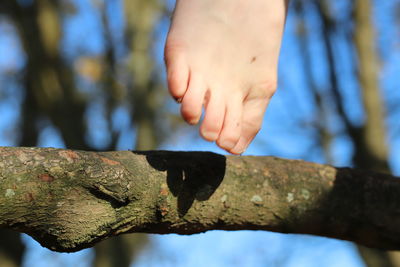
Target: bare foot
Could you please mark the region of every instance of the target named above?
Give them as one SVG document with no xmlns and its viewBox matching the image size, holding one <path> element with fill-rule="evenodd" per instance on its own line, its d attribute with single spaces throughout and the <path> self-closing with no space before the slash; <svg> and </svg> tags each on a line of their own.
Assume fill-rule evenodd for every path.
<svg viewBox="0 0 400 267">
<path fill-rule="evenodd" d="M 165 49 L 165 55 L 169 88 L 171 95 L 181 103 L 181 112 L 184 119 L 191 124 L 198 124 L 204 104 L 205 110 L 205 116 L 200 128 L 200 133 L 203 138 L 209 141 L 216 141 L 220 147 L 234 154 L 242 154 L 261 128 L 264 113 L 269 101 L 276 89 L 278 57 L 285 20 L 287 4 L 286 0 L 177 0 L 172 22 Z"/>
</svg>

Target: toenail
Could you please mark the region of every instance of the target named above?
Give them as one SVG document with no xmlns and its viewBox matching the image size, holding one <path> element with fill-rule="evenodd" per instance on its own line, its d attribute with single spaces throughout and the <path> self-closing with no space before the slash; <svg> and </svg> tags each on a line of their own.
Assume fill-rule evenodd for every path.
<svg viewBox="0 0 400 267">
<path fill-rule="evenodd" d="M 218 137 L 218 133 L 214 132 L 203 132 L 202 135 L 204 138 L 205 139 L 209 141 L 215 141 Z"/>
<path fill-rule="evenodd" d="M 234 147 L 235 145 L 235 143 L 230 141 L 224 141 L 220 143 L 220 146 L 224 148 L 225 149 L 230 149 Z"/>
<path fill-rule="evenodd" d="M 193 119 L 189 119 L 188 122 L 189 124 L 194 125 L 198 123 L 199 119 L 195 118 Z"/>
<path fill-rule="evenodd" d="M 237 150 L 231 150 L 230 152 L 233 154 L 241 155 L 242 154 L 245 152 L 245 149 L 240 149 L 242 150 L 235 149 Z"/>
</svg>

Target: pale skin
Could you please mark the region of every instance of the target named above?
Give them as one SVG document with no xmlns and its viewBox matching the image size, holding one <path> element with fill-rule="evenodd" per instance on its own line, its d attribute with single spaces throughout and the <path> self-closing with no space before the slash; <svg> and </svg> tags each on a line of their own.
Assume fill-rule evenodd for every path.
<svg viewBox="0 0 400 267">
<path fill-rule="evenodd" d="M 287 5 L 287 0 L 176 0 L 176 5 L 165 49 L 165 54 L 169 92 L 181 105 L 181 115 L 190 124 L 197 124 L 200 119 L 203 107 L 205 112 L 200 128 L 200 135 L 206 140 L 214 142 L 220 147 L 233 154 L 241 154 L 245 151 L 260 129 L 266 108 L 276 89 L 278 58 L 285 21 Z"/>
</svg>

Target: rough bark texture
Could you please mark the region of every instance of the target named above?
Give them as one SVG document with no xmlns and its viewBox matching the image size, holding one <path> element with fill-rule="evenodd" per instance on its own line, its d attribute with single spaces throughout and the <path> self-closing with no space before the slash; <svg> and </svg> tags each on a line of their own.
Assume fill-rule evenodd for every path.
<svg viewBox="0 0 400 267">
<path fill-rule="evenodd" d="M 339 168 L 301 161 L 280 159 L 275 157 L 225 156 L 207 152 L 177 152 L 159 151 L 137 152 L 128 151 L 114 152 L 89 152 L 43 148 L 10 148 L 0 148 L 0 227 L 5 227 L 29 234 L 47 248 L 58 251 L 74 251 L 89 247 L 95 243 L 108 237 L 129 232 L 192 234 L 214 229 L 231 230 L 266 230 L 285 233 L 304 233 L 354 241 L 368 246 L 386 249 L 400 249 L 400 243 L 400 212 L 400 181 L 393 176 L 346 168 Z"/>
</svg>

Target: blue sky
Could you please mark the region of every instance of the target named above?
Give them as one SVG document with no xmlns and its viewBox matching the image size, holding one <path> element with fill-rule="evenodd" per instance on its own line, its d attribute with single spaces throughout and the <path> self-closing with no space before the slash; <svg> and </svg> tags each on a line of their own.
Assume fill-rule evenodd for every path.
<svg viewBox="0 0 400 267">
<path fill-rule="evenodd" d="M 256 231 L 227 232 L 221 231 L 213 231 L 203 234 L 189 236 L 167 235 L 163 236 L 151 235 L 152 244 L 150 249 L 141 254 L 133 266 L 272 266 L 363 266 L 352 243 L 330 239 L 298 235 L 287 235 Z M 299 55 L 302 51 L 295 36 L 295 17 L 289 12 L 281 54 L 279 76 L 279 88 L 270 105 L 266 114 L 262 130 L 246 153 L 248 155 L 274 155 L 289 158 L 303 159 L 318 162 L 324 162 L 323 152 L 315 143 L 315 134 L 307 125 L 314 123 L 316 111 L 306 84 Z M 383 2 L 374 1 L 374 14 L 381 65 L 380 81 L 387 106 L 396 107 L 400 100 L 400 81 L 397 77 L 400 70 L 400 37 L 399 22 L 395 20 L 395 5 L 400 3 L 396 0 L 387 0 Z M 23 96 L 18 94 L 18 89 L 12 79 L 3 74 L 9 70 L 18 70 L 24 66 L 24 57 L 12 28 L 0 19 L 0 92 L 3 97 L 0 103 L 0 145 L 12 145 L 15 140 L 11 130 L 18 117 L 19 104 Z M 66 58 L 72 59 L 83 51 L 89 55 L 102 54 L 104 47 L 100 26 L 99 14 L 93 9 L 89 0 L 76 1 L 79 8 L 77 14 L 68 18 L 64 24 L 65 34 L 63 48 Z M 88 266 L 92 257 L 90 250 L 72 254 L 57 254 L 44 249 L 29 237 L 23 236 L 29 249 L 24 262 L 25 266 L 71 266 Z M 353 121 L 363 121 L 363 116 L 360 104 L 358 84 L 351 72 L 351 50 L 343 44 L 338 34 L 336 45 L 340 63 L 341 84 L 344 84 L 344 100 Z M 159 148 L 174 150 L 206 150 L 226 154 L 213 144 L 203 141 L 198 137 L 196 127 L 182 129 L 174 134 Z M 347 135 L 340 134 L 341 124 L 333 115 L 327 123 L 333 133 L 337 133 L 331 148 L 335 165 L 341 166 L 348 165 L 351 158 L 352 148 Z M 314 23 L 315 19 L 310 15 L 309 20 L 313 43 L 311 47 L 313 66 L 312 70 L 318 84 L 323 88 L 328 86 L 326 76 L 326 64 L 318 37 L 318 24 Z M 400 137 L 399 112 L 395 112 L 387 118 L 390 141 L 390 162 L 395 173 L 400 175 Z M 118 145 L 119 149 L 131 149 L 134 138 L 134 130 L 130 125 L 126 110 L 122 106 L 114 113 L 115 121 L 113 127 L 124 130 Z M 91 125 L 90 139 L 100 144 L 109 137 L 104 132 L 105 127 L 101 114 L 101 104 L 95 102 L 87 114 L 87 118 Z M 110 15 L 113 31 L 113 39 L 122 41 L 123 12 L 120 0 L 111 1 L 108 11 Z M 48 126 L 42 130 L 39 146 L 64 147 L 63 143 L 55 129 Z M 162 66 L 163 43 L 168 29 L 168 21 L 164 20 L 158 27 L 154 52 L 158 65 Z M 347 10 L 347 0 L 338 0 L 333 3 L 335 12 L 345 19 Z M 179 107 L 170 100 L 168 108 L 177 113 Z M 119 48 L 118 53 L 122 58 L 125 52 L 123 48 Z M 171 7 L 173 1 L 168 1 Z"/>
</svg>

